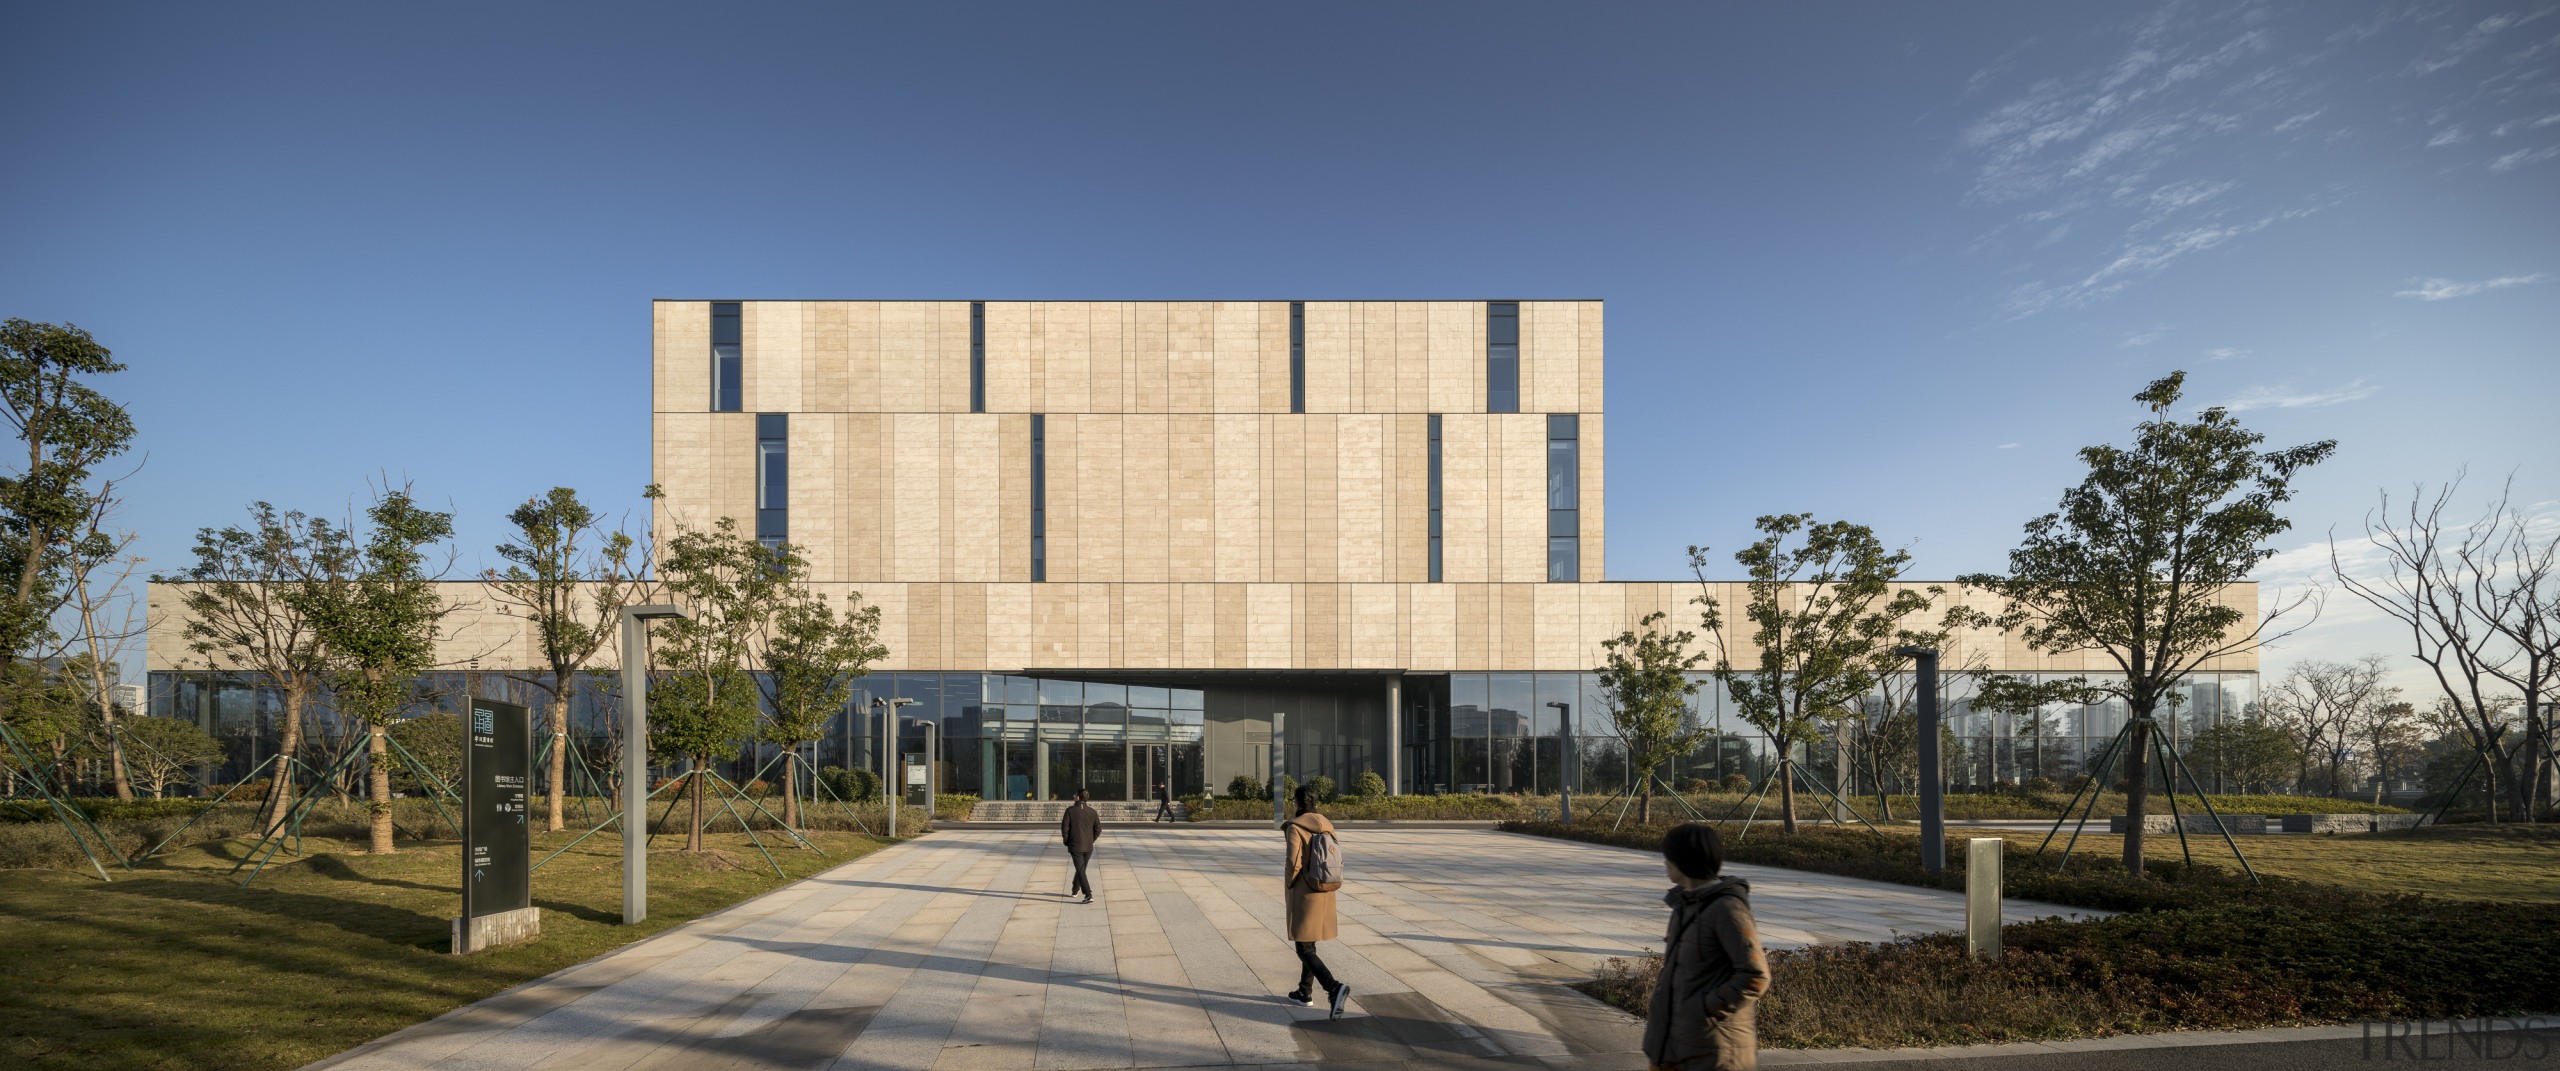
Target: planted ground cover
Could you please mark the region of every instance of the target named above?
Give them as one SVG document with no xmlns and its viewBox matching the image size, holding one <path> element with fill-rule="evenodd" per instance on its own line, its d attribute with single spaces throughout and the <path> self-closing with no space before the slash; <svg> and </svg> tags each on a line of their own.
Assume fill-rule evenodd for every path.
<svg viewBox="0 0 2560 1071">
<path fill-rule="evenodd" d="M 533 896 L 544 915 L 541 939 L 468 957 L 448 955 L 450 917 L 459 911 L 457 843 L 407 846 L 391 857 L 332 851 L 281 861 L 245 890 L 223 874 L 245 845 L 237 840 L 197 845 L 111 883 L 60 870 L 0 871 L 0 1005 L 0 1068 L 273 1070 L 302 1065 L 785 884 L 739 834 L 719 834 L 702 857 L 659 851 L 651 859 L 651 917 L 643 926 L 621 927 L 619 841 L 596 837 L 534 873 Z M 873 851 L 887 842 L 856 834 L 813 833 L 822 851 L 774 850 L 791 881 Z M 536 859 L 567 841 L 569 834 L 536 834 Z"/>
<path fill-rule="evenodd" d="M 261 826 L 259 803 L 229 800 L 216 808 L 196 800 L 78 800 L 78 804 L 121 853 L 132 857 L 166 841 L 170 849 L 240 837 L 254 838 Z M 89 864 L 80 847 L 49 809 L 0 808 L 0 869 L 51 868 L 88 871 Z M 324 799 L 315 803 L 302 824 L 307 843 L 362 839 L 367 819 L 364 802 Z M 878 803 L 843 805 L 824 803 L 804 808 L 803 828 L 836 832 L 882 831 L 887 809 Z M 394 799 L 394 823 L 402 844 L 416 837 L 454 837 L 452 804 L 441 809 L 425 798 Z M 591 828 L 611 811 L 602 801 L 589 800 L 583 809 L 574 796 L 563 809 L 569 836 Z M 650 809 L 652 826 L 663 835 L 683 833 L 685 811 L 667 812 L 667 796 L 661 796 Z M 740 823 L 715 805 L 710 806 L 705 827 L 711 833 L 738 833 Z M 936 813 L 945 817 L 965 816 L 971 797 L 940 797 Z M 900 810 L 900 829 L 918 831 L 925 828 L 926 810 L 911 805 Z M 770 841 L 779 822 L 751 809 L 741 809 L 746 820 Z M 537 796 L 531 802 L 536 821 L 547 815 L 547 803 Z M 779 804 L 767 799 L 764 806 L 778 814 Z"/>
<path fill-rule="evenodd" d="M 1559 802 L 1556 796 L 1442 795 L 1438 796 L 1340 797 L 1323 804 L 1328 817 L 1356 820 L 1533 820 L 1554 816 Z M 1949 794 L 1946 798 L 1946 817 L 1961 820 L 2051 820 L 2072 800 L 2069 792 L 2021 792 Z M 2330 797 L 2213 794 L 2207 797 L 2219 813 L 2255 815 L 2409 813 L 2399 808 Z M 1213 798 L 1190 801 L 1189 812 L 1196 820 L 1250 820 L 1270 817 L 1270 801 Z M 1684 793 L 1681 800 L 1712 819 L 1721 819 L 1738 808 L 1748 814 L 1749 796 L 1741 792 Z M 1620 800 L 1577 794 L 1575 805 L 1578 815 L 1619 814 Z M 2098 795 L 2094 815 L 2101 830 L 2107 818 L 2125 813 L 2125 796 L 2111 792 Z M 1892 796 L 1892 816 L 1909 822 L 1919 813 L 1916 796 Z M 1849 799 L 1854 811 L 1874 822 L 1882 813 L 1873 795 Z M 1810 797 L 1798 796 L 1799 822 L 1815 821 L 1818 813 Z M 1659 821 L 1665 811 L 1687 814 L 1669 797 L 1660 795 L 1652 803 Z M 1772 794 L 1761 807 L 1759 818 L 1767 820 L 1777 817 L 1777 800 Z M 2202 813 L 2195 795 L 2180 795 L 2180 807 Z M 2167 814 L 2165 798 L 2154 795 L 2152 806 L 2157 813 Z"/>
<path fill-rule="evenodd" d="M 1886 943 L 1819 947 L 1772 954 L 1773 988 L 1760 1017 L 1761 1043 L 1775 1047 L 1930 1045 L 2358 1020 L 2547 1013 L 2560 1006 L 2560 833 L 2537 828 L 2447 828 L 2406 835 L 2264 838 L 2246 845 L 2265 879 L 2257 887 L 2221 864 L 2155 862 L 2152 879 L 2133 881 L 2111 866 L 2113 844 L 2089 845 L 2061 873 L 2027 862 L 2035 839 L 2012 836 L 2007 889 L 2012 896 L 2127 913 L 2089 922 L 2045 920 L 2005 927 L 2008 954 L 1993 963 L 1970 962 L 1953 934 Z M 1945 888 L 1961 888 L 1961 851 L 1949 852 L 1950 873 L 1929 876 L 1919 868 L 1917 837 L 1824 828 L 1787 837 L 1761 832 L 1727 846 L 1728 860 Z M 1642 1016 L 1656 965 L 1649 960 L 1613 960 L 1585 987 L 1591 994 Z M 1661 831 L 1518 824 L 1506 830 L 1652 849 Z M 2417 895 L 2369 861 L 2413 865 L 2430 858 L 2448 873 L 2433 895 Z"/>
</svg>

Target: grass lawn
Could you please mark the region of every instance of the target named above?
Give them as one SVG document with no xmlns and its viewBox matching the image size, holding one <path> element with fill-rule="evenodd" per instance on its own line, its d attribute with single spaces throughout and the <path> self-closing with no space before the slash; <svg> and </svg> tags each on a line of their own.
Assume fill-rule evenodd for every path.
<svg viewBox="0 0 2560 1071">
<path fill-rule="evenodd" d="M 109 883 L 63 870 L 0 870 L 0 1028 L 0 1068 L 275 1069 L 296 1067 L 783 885 L 740 834 L 707 836 L 718 852 L 697 858 L 663 850 L 681 841 L 661 836 L 651 862 L 651 918 L 639 927 L 620 926 L 620 841 L 597 836 L 533 873 L 533 900 L 544 911 L 541 939 L 468 957 L 449 955 L 449 919 L 459 912 L 459 842 L 406 843 L 393 857 L 355 854 L 343 843 L 310 841 L 314 854 L 299 860 L 286 856 L 244 890 L 223 873 L 246 847 L 236 839 L 182 849 Z M 795 881 L 887 844 L 860 834 L 813 833 L 826 855 L 776 848 L 774 855 Z M 535 836 L 536 861 L 571 838 L 574 832 Z"/>
<path fill-rule="evenodd" d="M 2560 902 L 2560 826 L 2463 824 L 2375 834 L 2240 836 L 2235 839 L 2257 873 L 2384 893 L 2415 893 L 2451 899 Z M 2045 833 L 2004 830 L 1963 830 L 1957 836 L 1998 835 L 2011 842 L 2007 866 L 2013 872 L 2027 865 Z M 2189 844 L 2196 862 L 2238 870 L 2220 835 L 2189 833 Z M 2101 833 L 2083 833 L 2073 855 L 2113 861 L 2121 858 L 2122 837 Z M 2181 858 L 2175 833 L 2153 833 L 2145 836 L 2145 858 L 2172 860 Z M 2070 836 L 2067 827 L 2046 855 L 2051 860 Z"/>
</svg>

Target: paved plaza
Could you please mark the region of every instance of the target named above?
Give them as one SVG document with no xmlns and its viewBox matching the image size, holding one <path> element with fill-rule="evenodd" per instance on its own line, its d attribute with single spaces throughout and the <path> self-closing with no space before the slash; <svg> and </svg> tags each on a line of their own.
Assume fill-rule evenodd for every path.
<svg viewBox="0 0 2560 1071">
<path fill-rule="evenodd" d="M 1050 831 L 948 831 L 907 842 L 324 1062 L 338 1071 L 622 1071 L 626 1069 L 1054 1069 L 1319 1065 L 1326 1067 L 1640 1067 L 1638 1022 L 1563 988 L 1603 959 L 1657 948 L 1665 914 L 1660 859 L 1645 853 L 1469 829 L 1347 827 L 1342 834 L 1352 880 L 1341 893 L 1341 941 L 1322 946 L 1329 965 L 1354 991 L 1352 1011 L 1339 1021 L 1280 999 L 1298 980 L 1279 905 L 1279 834 L 1261 829 L 1110 828 L 1094 856 L 1095 904 L 1067 900 L 1070 863 Z M 1963 909 L 1956 893 L 1739 865 L 1729 871 L 1750 880 L 1763 939 L 1772 949 L 1959 928 Z M 2011 900 L 2010 920 L 2083 911 Z"/>
</svg>

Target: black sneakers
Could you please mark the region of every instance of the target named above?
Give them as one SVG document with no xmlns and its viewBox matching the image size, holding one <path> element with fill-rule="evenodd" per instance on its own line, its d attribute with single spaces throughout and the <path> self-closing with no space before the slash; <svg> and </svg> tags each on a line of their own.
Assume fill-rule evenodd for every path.
<svg viewBox="0 0 2560 1071">
<path fill-rule="evenodd" d="M 1284 995 L 1284 999 L 1290 1002 L 1303 1007 L 1312 1007 L 1313 1003 L 1310 994 L 1302 991 L 1292 991 Z"/>
<path fill-rule="evenodd" d="M 1346 1008 L 1350 987 L 1347 983 L 1338 983 L 1331 992 L 1330 1007 L 1331 1018 L 1336 1019 L 1341 1018 Z"/>
</svg>

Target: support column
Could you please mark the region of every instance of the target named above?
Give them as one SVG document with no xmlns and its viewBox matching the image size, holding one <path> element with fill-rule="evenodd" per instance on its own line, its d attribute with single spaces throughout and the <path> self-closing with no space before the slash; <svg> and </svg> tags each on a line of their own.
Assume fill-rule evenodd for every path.
<svg viewBox="0 0 2560 1071">
<path fill-rule="evenodd" d="M 1389 677 L 1386 686 L 1387 728 L 1386 739 L 1386 756 L 1384 775 L 1389 795 L 1404 795 L 1402 764 L 1403 756 L 1402 735 L 1401 678 Z"/>
<path fill-rule="evenodd" d="M 1043 737 L 1037 737 L 1034 749 L 1033 794 L 1034 800 L 1044 802 L 1050 799 L 1049 771 L 1050 767 L 1050 743 Z"/>
</svg>

